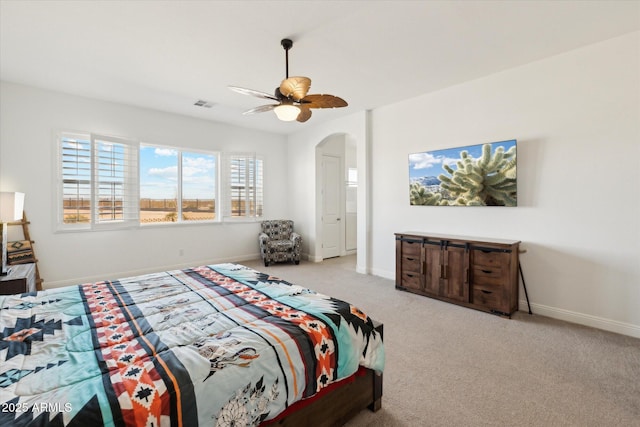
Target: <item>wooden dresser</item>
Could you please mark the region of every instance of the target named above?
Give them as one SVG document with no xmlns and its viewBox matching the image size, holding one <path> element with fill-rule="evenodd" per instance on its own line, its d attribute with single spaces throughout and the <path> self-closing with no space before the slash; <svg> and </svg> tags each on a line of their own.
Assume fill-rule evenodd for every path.
<svg viewBox="0 0 640 427">
<path fill-rule="evenodd" d="M 519 300 L 518 265 L 519 241 L 434 234 L 423 232 L 396 233 L 396 288 L 460 305 L 509 317 L 518 309 Z"/>
</svg>

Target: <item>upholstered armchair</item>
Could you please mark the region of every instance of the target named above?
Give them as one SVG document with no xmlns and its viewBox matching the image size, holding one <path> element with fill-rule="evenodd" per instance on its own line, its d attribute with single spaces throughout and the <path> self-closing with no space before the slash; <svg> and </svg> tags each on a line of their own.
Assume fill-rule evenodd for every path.
<svg viewBox="0 0 640 427">
<path fill-rule="evenodd" d="M 293 231 L 293 220 L 269 220 L 261 222 L 261 227 L 262 231 L 259 236 L 259 240 L 261 253 L 265 266 L 269 266 L 270 263 L 275 262 L 292 261 L 297 265 L 300 261 L 302 237 L 297 233 Z"/>
</svg>

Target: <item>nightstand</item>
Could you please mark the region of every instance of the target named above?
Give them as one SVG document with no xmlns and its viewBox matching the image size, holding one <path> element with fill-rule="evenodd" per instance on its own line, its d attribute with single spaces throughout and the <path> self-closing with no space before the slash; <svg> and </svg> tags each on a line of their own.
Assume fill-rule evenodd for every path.
<svg viewBox="0 0 640 427">
<path fill-rule="evenodd" d="M 4 276 L 0 276 L 0 295 L 10 295 L 36 291 L 35 263 L 27 263 L 23 264 L 11 265 L 9 274 Z"/>
</svg>

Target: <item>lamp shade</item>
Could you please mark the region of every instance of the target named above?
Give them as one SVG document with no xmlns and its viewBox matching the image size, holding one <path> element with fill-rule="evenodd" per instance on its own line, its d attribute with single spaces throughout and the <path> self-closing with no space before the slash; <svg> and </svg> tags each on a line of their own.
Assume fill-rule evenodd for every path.
<svg viewBox="0 0 640 427">
<path fill-rule="evenodd" d="M 0 192 L 0 222 L 11 222 L 21 220 L 23 216 L 24 202 L 25 193 L 16 192 Z"/>
<path fill-rule="evenodd" d="M 298 116 L 300 112 L 300 108 L 296 106 L 288 104 L 283 104 L 274 108 L 274 112 L 281 121 L 294 121 Z"/>
</svg>

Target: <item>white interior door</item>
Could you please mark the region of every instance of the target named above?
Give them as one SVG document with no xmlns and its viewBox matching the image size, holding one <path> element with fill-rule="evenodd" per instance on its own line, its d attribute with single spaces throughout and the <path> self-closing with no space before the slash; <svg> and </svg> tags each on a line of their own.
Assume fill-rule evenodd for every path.
<svg viewBox="0 0 640 427">
<path fill-rule="evenodd" d="M 341 199 L 340 195 L 341 183 L 340 158 L 334 156 L 322 155 L 322 214 L 323 244 L 322 249 L 323 259 L 340 256 L 341 214 Z"/>
</svg>

